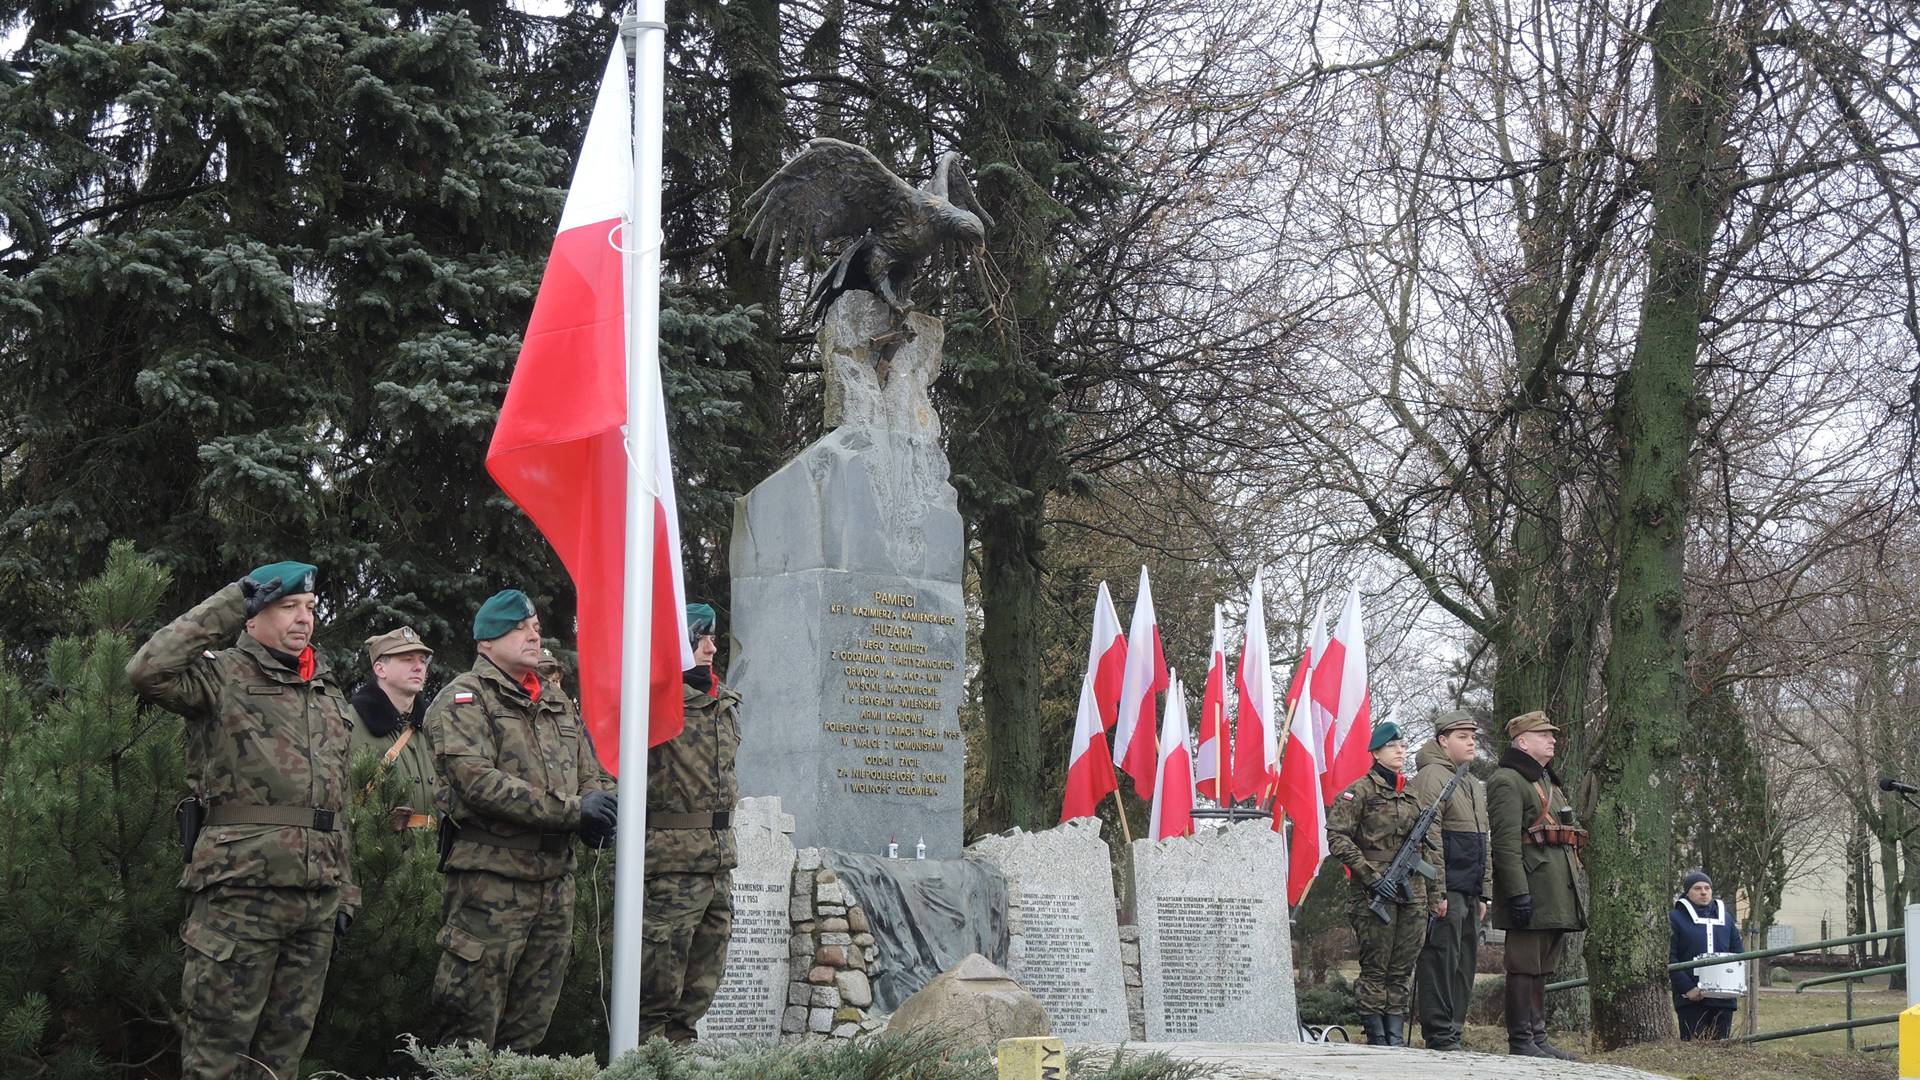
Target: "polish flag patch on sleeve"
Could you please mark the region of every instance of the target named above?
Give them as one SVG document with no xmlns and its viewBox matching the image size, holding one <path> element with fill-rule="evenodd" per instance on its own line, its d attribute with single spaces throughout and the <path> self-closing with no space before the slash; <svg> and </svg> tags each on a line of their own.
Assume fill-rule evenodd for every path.
<svg viewBox="0 0 1920 1080">
<path fill-rule="evenodd" d="M 468 691 L 456 691 L 453 697 L 454 704 L 471 704 L 475 699 L 475 693 Z"/>
<path fill-rule="evenodd" d="M 1341 793 L 1340 799 L 1351 801 L 1355 800 L 1355 795 L 1350 791 Z"/>
</svg>

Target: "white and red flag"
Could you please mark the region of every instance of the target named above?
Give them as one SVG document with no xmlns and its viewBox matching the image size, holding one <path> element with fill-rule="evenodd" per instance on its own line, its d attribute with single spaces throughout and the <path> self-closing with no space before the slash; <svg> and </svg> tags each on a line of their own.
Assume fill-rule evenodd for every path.
<svg viewBox="0 0 1920 1080">
<path fill-rule="evenodd" d="M 1185 692 L 1177 677 L 1172 679 L 1160 732 L 1156 766 L 1158 777 L 1154 790 L 1148 834 L 1156 841 L 1193 833 L 1194 781 L 1193 757 L 1188 742 L 1189 730 Z"/>
<path fill-rule="evenodd" d="M 1153 797 L 1158 758 L 1155 735 L 1155 695 L 1168 689 L 1169 679 L 1154 608 L 1147 568 L 1142 565 L 1138 591 L 1128 635 L 1123 678 L 1114 734 L 1113 762 L 1133 779 L 1136 794 L 1143 798 Z"/>
<path fill-rule="evenodd" d="M 1279 831 L 1283 817 L 1294 822 L 1288 846 L 1289 864 L 1287 889 L 1289 905 L 1298 906 L 1327 854 L 1326 807 L 1330 801 L 1323 792 L 1324 770 L 1321 754 L 1324 742 L 1316 728 L 1308 694 L 1315 654 L 1311 641 L 1296 664 L 1286 697 L 1287 728 L 1273 811 L 1273 828 Z M 1319 639 L 1322 620 L 1317 621 L 1313 639 Z"/>
<path fill-rule="evenodd" d="M 1225 712 L 1226 668 L 1223 617 L 1220 606 L 1215 604 L 1212 643 L 1202 697 L 1198 744 L 1194 766 L 1197 793 L 1223 805 L 1231 800 L 1232 782 L 1230 741 Z"/>
<path fill-rule="evenodd" d="M 1373 763 L 1367 745 L 1371 737 L 1370 699 L 1364 634 L 1358 587 L 1352 585 L 1338 623 L 1323 650 L 1316 653 L 1309 692 L 1315 704 L 1330 717 L 1324 743 L 1323 786 L 1328 801 L 1365 774 Z"/>
<path fill-rule="evenodd" d="M 1264 602 L 1261 572 L 1257 568 L 1250 589 L 1241 656 L 1235 676 L 1238 704 L 1234 743 L 1231 799 L 1263 799 L 1278 776 L 1280 762 L 1279 745 L 1272 694 L 1271 662 L 1264 620 Z"/>
<path fill-rule="evenodd" d="M 1094 814 L 1099 800 L 1117 789 L 1106 732 L 1115 725 L 1126 656 L 1126 643 L 1105 581 L 1098 587 L 1087 668 L 1081 688 L 1061 818 L 1062 822 Z"/>
<path fill-rule="evenodd" d="M 631 242 L 629 216 L 634 161 L 626 55 L 617 43 L 605 71 L 524 340 L 487 454 L 487 468 L 502 490 L 522 508 L 552 545 L 575 584 L 583 718 L 603 766 L 618 776 L 623 589 L 626 553 L 627 287 L 620 244 Z M 685 591 L 663 403 L 656 395 L 652 524 L 654 539 L 648 746 L 677 736 L 684 724 L 680 673 L 694 664 L 685 626 Z"/>
</svg>

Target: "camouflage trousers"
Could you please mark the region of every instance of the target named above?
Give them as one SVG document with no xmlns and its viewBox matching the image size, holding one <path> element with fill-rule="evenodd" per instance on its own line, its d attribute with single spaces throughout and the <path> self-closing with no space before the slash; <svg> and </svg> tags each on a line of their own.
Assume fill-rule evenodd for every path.
<svg viewBox="0 0 1920 1080">
<path fill-rule="evenodd" d="M 657 1035 L 677 1043 L 694 1040 L 696 1022 L 706 1014 L 721 981 L 733 918 L 731 903 L 731 872 L 716 873 L 666 873 L 646 877 L 639 1038 L 643 1042 Z"/>
<path fill-rule="evenodd" d="M 1422 904 L 1386 904 L 1391 921 L 1383 922 L 1370 910 L 1367 890 L 1356 888 L 1350 904 L 1350 918 L 1357 937 L 1360 972 L 1355 988 L 1356 1005 L 1362 1014 L 1405 1015 L 1410 1007 L 1411 988 L 1416 962 L 1424 941 L 1427 927 L 1427 912 Z"/>
<path fill-rule="evenodd" d="M 212 885 L 193 894 L 181 936 L 187 947 L 182 980 L 183 1015 L 182 1076 L 188 1080 L 227 1080 L 233 1078 L 295 1077 L 314 1026 L 331 957 L 340 890 Z"/>
<path fill-rule="evenodd" d="M 436 939 L 443 950 L 432 992 L 432 1012 L 441 1019 L 434 1041 L 443 1044 L 473 1040 L 497 1048 L 528 1052 L 542 1042 L 560 995 L 570 956 L 576 881 L 571 874 L 545 881 L 521 881 L 485 871 L 459 870 L 447 872 L 443 886 L 444 924 Z"/>
</svg>

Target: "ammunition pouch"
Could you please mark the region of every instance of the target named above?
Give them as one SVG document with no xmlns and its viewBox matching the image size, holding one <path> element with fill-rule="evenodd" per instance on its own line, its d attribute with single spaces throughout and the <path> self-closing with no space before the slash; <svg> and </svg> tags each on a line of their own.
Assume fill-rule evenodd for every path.
<svg viewBox="0 0 1920 1080">
<path fill-rule="evenodd" d="M 1588 831 L 1583 828 L 1547 822 L 1536 824 L 1526 829 L 1523 838 L 1525 843 L 1538 846 L 1568 847 L 1579 853 L 1584 851 L 1588 841 Z"/>
<path fill-rule="evenodd" d="M 205 801 L 195 793 L 184 798 L 176 805 L 176 820 L 182 852 L 183 863 L 191 863 L 197 838 L 205 823 L 207 808 Z"/>
</svg>

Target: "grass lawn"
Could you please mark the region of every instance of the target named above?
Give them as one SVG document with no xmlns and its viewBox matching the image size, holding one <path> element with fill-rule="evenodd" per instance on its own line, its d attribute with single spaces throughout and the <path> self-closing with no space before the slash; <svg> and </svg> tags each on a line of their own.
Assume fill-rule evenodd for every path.
<svg viewBox="0 0 1920 1080">
<path fill-rule="evenodd" d="M 1685 1080 L 1890 1080 L 1897 1074 L 1893 1052 L 1846 1052 L 1844 1031 L 1752 1044 L 1663 1043 L 1635 1047 L 1594 1055 L 1581 1037 L 1563 1033 L 1554 1036 L 1555 1043 L 1589 1060 L 1632 1067 Z M 1845 1019 L 1845 996 L 1839 989 L 1818 988 L 1799 993 L 1786 989 L 1766 989 L 1758 995 L 1758 1031 L 1764 1032 L 1836 1022 Z M 1855 992 L 1854 1016 L 1865 1017 L 1896 1014 L 1905 1007 L 1904 993 L 1885 990 L 1883 979 L 1876 988 Z M 1505 1031 L 1491 1026 L 1470 1026 L 1465 1040 L 1471 1049 L 1492 1053 L 1505 1052 Z M 1855 1030 L 1856 1046 L 1894 1041 L 1897 1028 L 1892 1024 Z M 1746 1010 L 1754 1004 L 1749 998 L 1735 1018 L 1735 1035 L 1742 1033 Z"/>
</svg>

